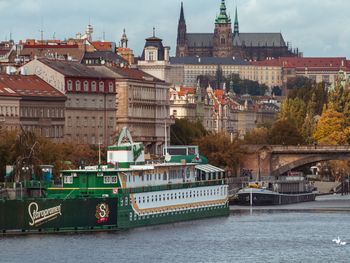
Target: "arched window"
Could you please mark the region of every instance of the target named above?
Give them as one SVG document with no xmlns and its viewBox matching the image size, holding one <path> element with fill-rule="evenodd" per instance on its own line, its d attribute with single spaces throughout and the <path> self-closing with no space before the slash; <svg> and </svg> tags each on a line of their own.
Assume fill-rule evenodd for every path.
<svg viewBox="0 0 350 263">
<path fill-rule="evenodd" d="M 70 80 L 68 80 L 67 85 L 67 90 L 70 91 L 72 90 L 72 81 Z"/>
<path fill-rule="evenodd" d="M 88 91 L 89 87 L 89 85 L 88 81 L 85 80 L 84 83 L 84 91 Z"/>
<path fill-rule="evenodd" d="M 225 43 L 225 38 L 221 38 L 221 44 L 224 45 Z"/>
<path fill-rule="evenodd" d="M 91 84 L 91 88 L 94 93 L 96 90 L 96 81 L 93 81 Z"/>
<path fill-rule="evenodd" d="M 113 87 L 113 82 L 109 82 L 109 91 L 110 93 L 114 92 Z"/>
<path fill-rule="evenodd" d="M 76 89 L 76 91 L 80 91 L 81 89 L 81 83 L 78 79 L 75 83 Z"/>
<path fill-rule="evenodd" d="M 102 92 L 104 91 L 104 83 L 105 82 L 101 81 L 99 83 L 99 91 Z"/>
</svg>

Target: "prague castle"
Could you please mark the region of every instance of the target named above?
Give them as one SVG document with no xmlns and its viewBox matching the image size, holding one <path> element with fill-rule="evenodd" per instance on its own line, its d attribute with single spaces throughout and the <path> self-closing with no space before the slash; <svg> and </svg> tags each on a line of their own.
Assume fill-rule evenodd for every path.
<svg viewBox="0 0 350 263">
<path fill-rule="evenodd" d="M 293 57 L 298 56 L 298 50 L 292 51 L 286 43 L 281 33 L 241 33 L 239 30 L 238 13 L 236 7 L 234 26 L 232 32 L 231 19 L 227 14 L 225 0 L 221 0 L 220 11 L 215 20 L 215 26 L 214 33 L 187 33 L 187 27 L 184 14 L 183 4 L 181 2 L 181 8 L 178 26 L 176 54 L 177 57 L 195 56 L 206 57 L 232 57 L 244 59 L 250 61 L 255 61 L 264 60 L 269 58 L 288 57 Z"/>
</svg>

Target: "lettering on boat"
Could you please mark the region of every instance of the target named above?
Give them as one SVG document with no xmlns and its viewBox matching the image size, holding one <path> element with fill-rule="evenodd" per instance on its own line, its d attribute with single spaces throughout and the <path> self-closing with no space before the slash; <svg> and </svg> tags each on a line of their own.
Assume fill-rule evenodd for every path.
<svg viewBox="0 0 350 263">
<path fill-rule="evenodd" d="M 97 219 L 97 223 L 103 223 L 108 221 L 109 213 L 109 208 L 108 204 L 104 203 L 101 203 L 96 206 L 96 213 L 95 215 Z"/>
<path fill-rule="evenodd" d="M 39 205 L 35 202 L 33 202 L 29 204 L 28 209 L 29 216 L 31 220 L 29 223 L 30 226 L 38 226 L 48 221 L 50 221 L 62 215 L 61 210 L 61 203 L 60 205 L 45 209 L 41 210 L 39 210 Z"/>
</svg>

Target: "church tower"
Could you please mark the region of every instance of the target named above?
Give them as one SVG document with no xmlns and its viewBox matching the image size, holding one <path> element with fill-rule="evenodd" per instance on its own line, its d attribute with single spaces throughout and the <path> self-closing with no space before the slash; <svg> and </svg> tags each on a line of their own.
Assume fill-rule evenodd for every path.
<svg viewBox="0 0 350 263">
<path fill-rule="evenodd" d="M 225 0 L 221 1 L 220 9 L 220 13 L 217 17 L 215 21 L 215 27 L 213 39 L 213 56 L 216 57 L 228 57 L 232 56 L 233 46 L 233 37 L 232 33 L 231 20 L 229 16 L 227 15 L 226 10 Z"/>
<path fill-rule="evenodd" d="M 235 15 L 234 30 L 234 34 L 233 32 L 234 37 L 239 35 L 239 29 L 238 14 L 237 8 L 236 6 Z"/>
<path fill-rule="evenodd" d="M 188 49 L 186 33 L 187 33 L 186 23 L 185 21 L 183 8 L 183 4 L 181 1 L 181 5 L 180 16 L 178 24 L 177 41 L 176 56 L 178 57 L 187 56 L 188 54 Z"/>
</svg>

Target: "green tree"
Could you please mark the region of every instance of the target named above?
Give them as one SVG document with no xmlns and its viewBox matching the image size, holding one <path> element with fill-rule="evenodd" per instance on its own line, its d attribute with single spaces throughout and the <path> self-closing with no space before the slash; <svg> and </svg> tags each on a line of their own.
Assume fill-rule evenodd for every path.
<svg viewBox="0 0 350 263">
<path fill-rule="evenodd" d="M 281 110 L 279 116 L 279 118 L 283 119 L 287 119 L 293 121 L 295 124 L 298 131 L 300 132 L 304 122 L 306 115 L 306 106 L 305 102 L 301 99 L 297 97 L 298 98 L 291 99 L 287 98 L 282 104 Z"/>
<path fill-rule="evenodd" d="M 170 130 L 170 141 L 172 145 L 188 145 L 192 144 L 195 139 L 206 135 L 208 133 L 207 132 L 200 121 L 192 122 L 187 119 L 175 119 L 175 124 L 171 125 Z"/>
</svg>

